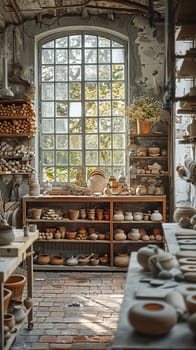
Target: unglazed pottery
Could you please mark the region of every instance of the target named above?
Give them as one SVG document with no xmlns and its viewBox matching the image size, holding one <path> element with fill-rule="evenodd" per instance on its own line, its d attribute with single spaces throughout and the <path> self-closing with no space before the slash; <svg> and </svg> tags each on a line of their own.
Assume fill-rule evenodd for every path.
<svg viewBox="0 0 196 350">
<path fill-rule="evenodd" d="M 157 275 L 162 269 L 165 270 L 171 270 L 176 265 L 176 261 L 175 256 L 167 252 L 162 252 L 164 253 L 159 253 L 151 256 L 148 260 L 148 269 L 154 274 L 152 275 Z"/>
<path fill-rule="evenodd" d="M 150 246 L 150 244 L 144 247 L 139 248 L 137 252 L 137 260 L 140 265 L 147 271 L 149 271 L 148 263 L 148 259 L 152 256 L 158 253 L 163 253 L 164 251 L 156 245 L 151 244 Z"/>
<path fill-rule="evenodd" d="M 14 232 L 11 226 L 7 225 L 1 225 L 0 228 L 0 245 L 9 245 L 15 238 Z"/>
<path fill-rule="evenodd" d="M 126 253 L 118 253 L 114 258 L 114 265 L 118 267 L 128 267 L 130 258 L 128 254 Z"/>
<path fill-rule="evenodd" d="M 154 336 L 161 335 L 168 333 L 171 329 L 177 322 L 177 314 L 175 309 L 170 305 L 164 302 L 160 301 L 152 301 L 150 302 L 145 300 L 134 304 L 128 311 L 128 319 L 131 325 L 139 332 L 143 334 L 156 335 Z"/>
</svg>

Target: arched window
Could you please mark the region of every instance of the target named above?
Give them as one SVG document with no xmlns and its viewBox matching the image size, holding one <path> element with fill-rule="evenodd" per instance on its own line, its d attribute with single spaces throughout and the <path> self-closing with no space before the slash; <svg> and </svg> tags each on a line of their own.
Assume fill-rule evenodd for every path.
<svg viewBox="0 0 196 350">
<path fill-rule="evenodd" d="M 103 34 L 79 32 L 48 38 L 41 42 L 39 47 L 40 61 L 39 72 L 40 100 L 39 116 L 40 126 L 39 140 L 40 156 L 40 182 L 49 181 L 56 183 L 61 182 L 72 182 L 78 172 L 86 180 L 89 172 L 95 169 L 102 170 L 106 176 L 119 174 L 120 170 L 126 167 L 126 125 L 125 114 L 127 77 L 126 66 L 127 49 L 126 44 L 119 39 Z"/>
</svg>

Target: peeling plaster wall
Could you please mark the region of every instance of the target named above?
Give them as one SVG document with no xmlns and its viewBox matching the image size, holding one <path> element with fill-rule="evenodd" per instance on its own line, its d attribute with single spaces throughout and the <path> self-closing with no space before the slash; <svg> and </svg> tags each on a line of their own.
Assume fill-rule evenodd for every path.
<svg viewBox="0 0 196 350">
<path fill-rule="evenodd" d="M 0 64 L 2 64 L 2 58 L 5 54 L 8 59 L 9 84 L 14 92 L 16 97 L 23 97 L 26 88 L 25 81 L 36 81 L 36 67 L 37 55 L 35 43 L 37 37 L 51 34 L 67 28 L 76 27 L 82 29 L 90 28 L 96 26 L 98 33 L 105 29 L 109 32 L 119 35 L 128 41 L 129 59 L 128 65 L 129 69 L 128 75 L 130 84 L 128 91 L 128 100 L 135 96 L 145 94 L 162 97 L 161 92 L 163 91 L 164 77 L 163 71 L 164 61 L 164 28 L 160 26 L 156 28 L 150 26 L 148 20 L 142 17 L 119 16 L 115 21 L 110 21 L 106 18 L 90 17 L 86 19 L 79 17 L 65 17 L 60 19 L 52 18 L 53 19 L 44 18 L 42 23 L 38 23 L 33 20 L 28 21 L 21 25 L 16 26 L 12 25 L 7 26 L 4 33 L 0 33 L 1 51 L 1 60 Z M 11 187 L 6 185 L 11 195 L 11 199 L 5 191 L 6 178 L 0 176 L 0 189 L 5 188 L 2 192 L 3 196 L 3 200 L 17 200 L 13 197 Z M 19 192 L 19 198 L 28 191 L 28 180 L 25 176 L 20 185 Z M 0 82 L 2 82 L 2 69 L 0 72 Z M 154 72 L 158 72 L 155 74 L 156 80 L 156 84 L 153 76 Z M 9 181 L 12 180 L 10 175 Z"/>
</svg>

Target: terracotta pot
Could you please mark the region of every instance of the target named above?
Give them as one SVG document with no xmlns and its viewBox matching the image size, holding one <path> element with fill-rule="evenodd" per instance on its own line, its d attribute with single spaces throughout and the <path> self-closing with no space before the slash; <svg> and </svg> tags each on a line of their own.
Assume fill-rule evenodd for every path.
<svg viewBox="0 0 196 350">
<path fill-rule="evenodd" d="M 143 334 L 154 335 L 162 335 L 168 333 L 173 326 L 177 323 L 177 317 L 176 310 L 170 305 L 164 302 L 158 301 L 143 301 L 136 303 L 129 309 L 128 314 L 128 319 L 132 326 L 139 332 Z"/>
<path fill-rule="evenodd" d="M 14 315 L 9 313 L 5 313 L 7 314 L 4 314 L 4 325 L 5 325 L 10 329 L 8 330 L 13 330 L 14 326 L 15 326 L 15 322 Z"/>
<path fill-rule="evenodd" d="M 79 210 L 69 210 L 70 219 L 73 220 L 77 220 L 79 217 Z"/>
<path fill-rule="evenodd" d="M 12 291 L 12 298 L 16 298 L 20 300 L 22 299 L 22 296 L 24 288 L 26 281 L 26 277 L 22 275 L 11 275 L 6 281 L 4 284 L 4 287 Z"/>
<path fill-rule="evenodd" d="M 50 260 L 50 259 L 49 255 L 45 254 L 40 254 L 38 257 L 37 262 L 38 264 L 43 265 L 48 264 Z"/>
<path fill-rule="evenodd" d="M 140 134 L 150 134 L 151 132 L 151 128 L 152 124 L 151 121 L 145 121 L 137 120 L 137 133 Z"/>
<path fill-rule="evenodd" d="M 12 294 L 11 290 L 5 288 L 3 289 L 4 297 L 4 313 L 7 313 L 9 302 Z"/>
<path fill-rule="evenodd" d="M 50 263 L 50 264 L 55 265 L 60 265 L 64 264 L 64 260 L 63 257 L 59 256 L 53 256 L 52 258 L 51 256 Z"/>
</svg>

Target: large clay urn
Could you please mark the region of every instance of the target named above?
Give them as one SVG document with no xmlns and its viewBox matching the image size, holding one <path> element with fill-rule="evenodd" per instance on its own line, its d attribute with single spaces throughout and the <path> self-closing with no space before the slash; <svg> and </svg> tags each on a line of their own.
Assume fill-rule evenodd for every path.
<svg viewBox="0 0 196 350">
<path fill-rule="evenodd" d="M 15 237 L 12 227 L 8 225 L 0 225 L 0 245 L 8 245 L 13 241 Z"/>
</svg>

